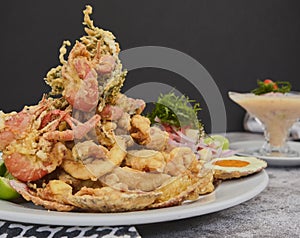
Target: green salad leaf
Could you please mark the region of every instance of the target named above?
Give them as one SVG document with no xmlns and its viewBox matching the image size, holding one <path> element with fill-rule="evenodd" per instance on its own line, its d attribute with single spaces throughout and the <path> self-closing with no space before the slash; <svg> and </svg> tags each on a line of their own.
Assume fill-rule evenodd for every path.
<svg viewBox="0 0 300 238">
<path fill-rule="evenodd" d="M 201 109 L 199 104 L 195 100 L 191 100 L 187 97 L 183 95 L 181 96 L 177 96 L 173 93 L 175 92 L 171 92 L 166 94 L 161 94 L 158 99 L 153 110 L 146 115 L 150 120 L 152 125 L 153 124 L 157 123 L 156 118 L 160 119 L 160 123 L 169 125 L 174 126 L 179 129 L 188 127 L 194 129 L 199 129 L 201 132 L 203 129 L 203 125 L 198 119 L 198 113 Z"/>
</svg>

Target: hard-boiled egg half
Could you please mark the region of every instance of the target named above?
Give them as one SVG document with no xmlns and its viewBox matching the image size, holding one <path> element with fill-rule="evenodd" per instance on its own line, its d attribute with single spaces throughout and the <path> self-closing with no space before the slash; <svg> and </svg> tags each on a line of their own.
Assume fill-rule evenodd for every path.
<svg viewBox="0 0 300 238">
<path fill-rule="evenodd" d="M 217 158 L 212 160 L 208 162 L 204 165 L 213 170 L 215 179 L 219 179 L 223 180 L 237 178 L 259 172 L 260 171 L 267 167 L 267 163 L 264 161 L 255 157 L 233 156 L 229 156 L 231 157 Z"/>
</svg>

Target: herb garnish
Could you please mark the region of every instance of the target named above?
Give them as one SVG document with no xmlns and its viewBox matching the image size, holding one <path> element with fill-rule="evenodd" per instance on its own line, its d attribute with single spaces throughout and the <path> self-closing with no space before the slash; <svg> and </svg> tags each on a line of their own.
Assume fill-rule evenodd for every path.
<svg viewBox="0 0 300 238">
<path fill-rule="evenodd" d="M 268 93 L 273 92 L 285 93 L 290 92 L 291 88 L 291 84 L 289 82 L 285 81 L 277 81 L 275 82 L 269 79 L 267 79 L 263 81 L 259 80 L 257 81 L 258 87 L 250 92 L 254 93 L 256 95 L 260 95 Z"/>
<path fill-rule="evenodd" d="M 203 127 L 202 123 L 198 119 L 197 114 L 199 110 L 201 110 L 199 103 L 195 103 L 195 100 L 191 100 L 187 97 L 183 95 L 180 97 L 175 95 L 174 92 L 172 92 L 165 94 L 161 94 L 158 99 L 152 112 L 146 115 L 150 120 L 152 124 L 157 123 L 157 118 L 161 124 L 166 124 L 171 126 L 175 126 L 178 129 L 186 128 L 186 127 L 195 129 L 199 129 L 199 131 L 203 131 Z M 190 105 L 192 102 L 193 106 Z"/>
</svg>

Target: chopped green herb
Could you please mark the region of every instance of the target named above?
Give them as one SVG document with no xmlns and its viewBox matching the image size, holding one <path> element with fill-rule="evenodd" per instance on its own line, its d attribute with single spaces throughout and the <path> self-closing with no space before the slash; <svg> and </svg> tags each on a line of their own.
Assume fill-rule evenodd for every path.
<svg viewBox="0 0 300 238">
<path fill-rule="evenodd" d="M 169 125 L 174 126 L 178 129 L 188 127 L 195 129 L 200 129 L 198 130 L 203 131 L 203 127 L 202 123 L 198 119 L 197 113 L 200 109 L 201 111 L 200 104 L 195 102 L 195 100 L 191 100 L 187 97 L 183 95 L 180 97 L 175 95 L 174 92 L 170 92 L 170 93 L 162 95 L 162 93 L 159 97 L 152 112 L 146 115 L 150 120 L 152 124 L 157 123 L 156 118 L 158 118 L 161 123 Z M 193 106 L 190 105 L 193 104 Z"/>
<path fill-rule="evenodd" d="M 253 93 L 257 95 L 260 95 L 272 92 L 287 93 L 291 91 L 291 85 L 289 82 L 285 81 L 279 81 L 273 82 L 272 80 L 268 79 L 267 79 L 263 81 L 259 80 L 257 82 L 258 87 L 255 89 L 251 91 Z"/>
</svg>

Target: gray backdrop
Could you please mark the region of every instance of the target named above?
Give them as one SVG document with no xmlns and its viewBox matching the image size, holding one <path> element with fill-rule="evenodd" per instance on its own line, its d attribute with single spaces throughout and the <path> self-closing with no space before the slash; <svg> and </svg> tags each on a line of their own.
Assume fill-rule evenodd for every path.
<svg viewBox="0 0 300 238">
<path fill-rule="evenodd" d="M 244 111 L 228 99 L 227 93 L 231 90 L 245 92 L 253 89 L 256 85 L 256 80 L 270 77 L 276 80 L 287 80 L 291 82 L 294 90 L 300 90 L 300 83 L 298 77 L 300 46 L 300 8 L 298 1 L 272 0 L 242 0 L 154 1 L 80 1 L 68 0 L 34 1 L 30 0 L 22 1 L 11 0 L 1 3 L 1 13 L 0 17 L 1 35 L 0 41 L 1 61 L 0 73 L 1 77 L 0 98 L 0 109 L 5 111 L 20 110 L 23 106 L 36 103 L 48 89 L 43 80 L 48 70 L 58 64 L 58 51 L 63 40 L 69 39 L 73 42 L 83 34 L 83 28 L 81 24 L 83 18 L 82 11 L 89 2 L 94 8 L 94 13 L 92 17 L 96 25 L 114 32 L 123 50 L 134 47 L 151 45 L 169 47 L 183 52 L 194 58 L 203 65 L 215 81 L 221 92 L 226 106 L 228 131 L 242 130 L 242 120 Z M 206 126 L 207 131 L 210 132 L 210 119 L 207 107 L 198 90 L 185 79 L 174 73 L 159 69 L 145 68 L 131 71 L 128 76 L 123 91 L 128 90 L 134 86 L 144 82 L 162 82 L 173 86 L 178 90 L 201 103 L 203 109 L 199 115 Z"/>
</svg>

